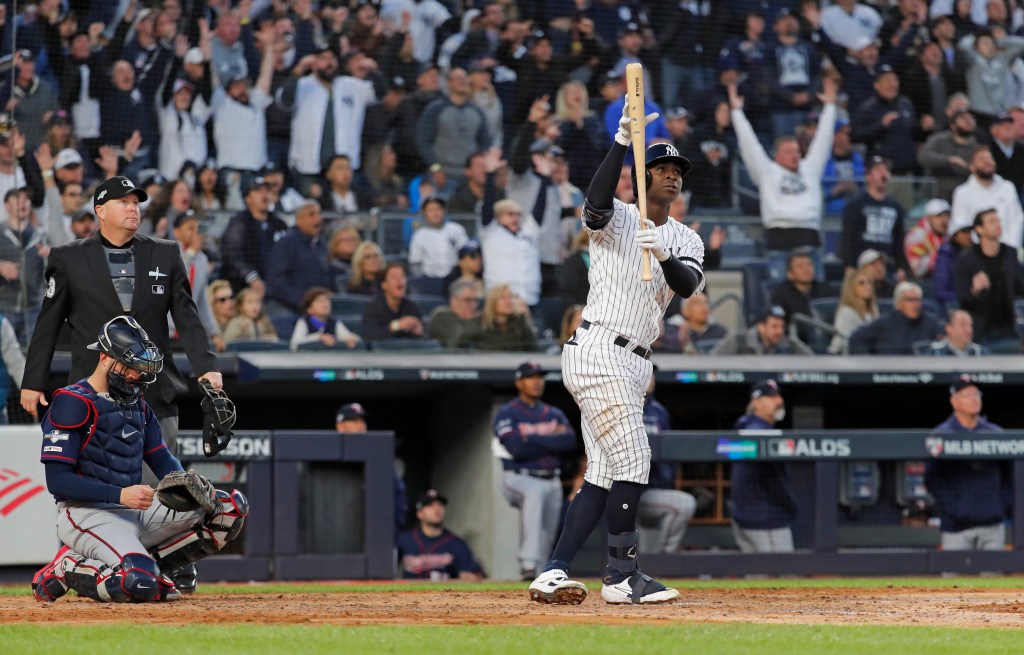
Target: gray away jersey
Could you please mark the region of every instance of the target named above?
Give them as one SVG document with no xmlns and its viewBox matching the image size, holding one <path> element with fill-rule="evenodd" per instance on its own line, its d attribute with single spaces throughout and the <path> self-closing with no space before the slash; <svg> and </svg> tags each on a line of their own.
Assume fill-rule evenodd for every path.
<svg viewBox="0 0 1024 655">
<path fill-rule="evenodd" d="M 653 281 L 642 282 L 642 250 L 634 239 L 640 228 L 639 207 L 614 199 L 613 204 L 614 216 L 602 230 L 589 230 L 591 264 L 589 270 L 590 290 L 582 318 L 646 346 L 654 342 L 659 334 L 660 322 L 674 293 L 667 284 L 660 263 L 651 253 Z M 697 290 L 701 291 L 705 284 L 703 269 L 704 244 L 697 233 L 670 217 L 663 225 L 657 227 L 667 250 L 698 272 L 700 279 Z"/>
</svg>

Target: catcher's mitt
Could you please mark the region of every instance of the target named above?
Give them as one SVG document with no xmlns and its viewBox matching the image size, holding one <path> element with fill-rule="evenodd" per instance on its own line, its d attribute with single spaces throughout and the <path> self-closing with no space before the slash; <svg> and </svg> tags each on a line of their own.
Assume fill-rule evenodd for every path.
<svg viewBox="0 0 1024 655">
<path fill-rule="evenodd" d="M 191 469 L 187 471 L 173 471 L 165 476 L 159 483 L 156 490 L 156 495 L 161 504 L 175 511 L 190 511 L 200 507 L 207 513 L 213 513 L 217 508 L 216 491 L 211 482 Z"/>
<path fill-rule="evenodd" d="M 207 380 L 201 380 L 198 387 L 205 394 L 201 401 L 201 407 L 203 411 L 203 445 L 204 455 L 211 457 L 223 450 L 228 444 L 233 434 L 230 428 L 235 424 L 236 416 L 234 403 L 227 396 L 223 390 L 213 388 Z"/>
</svg>

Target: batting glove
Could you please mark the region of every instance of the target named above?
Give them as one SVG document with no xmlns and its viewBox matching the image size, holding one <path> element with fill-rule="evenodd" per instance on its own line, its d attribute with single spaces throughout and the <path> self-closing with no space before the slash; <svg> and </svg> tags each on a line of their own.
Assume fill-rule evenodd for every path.
<svg viewBox="0 0 1024 655">
<path fill-rule="evenodd" d="M 635 242 L 643 249 L 651 251 L 656 259 L 660 262 L 666 261 L 671 255 L 666 247 L 660 234 L 655 228 L 655 224 L 650 219 L 644 219 L 643 222 L 644 229 L 638 231 L 635 237 Z"/>
<path fill-rule="evenodd" d="M 628 109 L 628 94 L 624 99 L 622 114 L 619 123 L 619 127 L 613 139 L 621 145 L 628 146 L 631 142 L 631 128 Z M 645 117 L 644 122 L 645 126 L 658 118 L 659 114 L 655 112 L 650 114 Z"/>
</svg>

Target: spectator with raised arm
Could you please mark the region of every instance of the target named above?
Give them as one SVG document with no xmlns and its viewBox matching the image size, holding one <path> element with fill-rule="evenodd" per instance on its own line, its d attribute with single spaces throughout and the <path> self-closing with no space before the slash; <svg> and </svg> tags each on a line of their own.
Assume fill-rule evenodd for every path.
<svg viewBox="0 0 1024 655">
<path fill-rule="evenodd" d="M 759 191 L 761 216 L 765 229 L 764 243 L 771 277 L 778 280 L 784 279 L 788 257 L 794 250 L 808 249 L 815 264 L 816 277 L 824 279 L 821 260 L 822 174 L 831 149 L 836 116 L 837 81 L 827 77 L 824 81 L 824 92 L 818 96 L 824 105 L 815 135 L 806 157 L 801 158 L 800 145 L 792 134 L 777 138 L 774 150 L 774 159 L 769 158 L 743 111 L 744 99 L 739 96 L 735 84 L 729 87 L 732 124 L 736 132 L 741 156 L 754 183 Z"/>
</svg>

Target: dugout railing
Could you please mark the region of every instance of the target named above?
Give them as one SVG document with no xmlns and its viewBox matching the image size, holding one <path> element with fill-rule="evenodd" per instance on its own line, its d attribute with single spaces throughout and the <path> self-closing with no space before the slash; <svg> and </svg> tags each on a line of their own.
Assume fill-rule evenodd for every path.
<svg viewBox="0 0 1024 655">
<path fill-rule="evenodd" d="M 1016 572 L 1024 570 L 1024 430 L 995 433 L 944 433 L 933 431 L 768 430 L 733 432 L 665 432 L 651 437 L 652 455 L 655 461 L 719 463 L 725 465 L 735 462 L 786 462 L 799 509 L 794 528 L 797 552 L 786 554 L 743 554 L 733 550 L 689 551 L 682 554 L 645 554 L 645 569 L 663 576 L 805 575 L 820 574 L 845 575 L 924 575 L 948 572 L 971 574 L 985 571 Z M 840 501 L 841 467 L 851 462 L 921 462 L 947 460 L 1008 460 L 1012 501 L 1011 515 L 1007 516 L 1009 543 L 1004 551 L 943 551 L 936 548 L 880 547 L 848 548 L 840 543 L 842 507 Z M 935 528 L 924 524 L 917 530 L 934 532 Z"/>
</svg>

